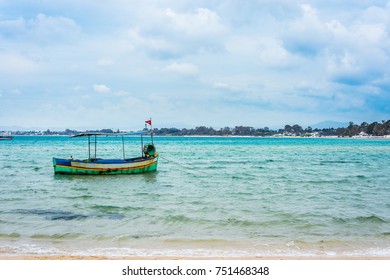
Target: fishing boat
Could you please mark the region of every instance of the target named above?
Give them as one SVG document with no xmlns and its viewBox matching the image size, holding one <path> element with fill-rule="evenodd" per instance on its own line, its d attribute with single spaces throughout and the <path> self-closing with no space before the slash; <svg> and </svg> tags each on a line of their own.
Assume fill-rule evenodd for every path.
<svg viewBox="0 0 390 280">
<path fill-rule="evenodd" d="M 3 132 L 1 133 L 0 134 L 0 140 L 12 140 L 13 138 L 13 136 L 8 132 L 9 133 Z"/>
<path fill-rule="evenodd" d="M 150 172 L 156 171 L 158 162 L 158 154 L 153 142 L 153 133 L 152 129 L 149 131 L 145 130 L 133 133 L 109 133 L 87 132 L 71 136 L 72 138 L 85 137 L 88 139 L 88 159 L 73 159 L 72 157 L 68 159 L 58 158 L 53 158 L 54 174 L 69 174 L 92 175 L 103 175 L 126 174 L 132 174 Z M 97 157 L 97 138 L 104 136 L 114 136 L 121 137 L 122 141 L 122 146 L 123 158 L 105 159 Z M 124 141 L 125 137 L 130 135 L 139 135 L 141 139 L 141 156 L 132 158 L 126 158 Z M 144 145 L 144 136 L 150 136 L 151 142 Z M 91 137 L 94 143 L 94 152 L 91 156 Z"/>
</svg>

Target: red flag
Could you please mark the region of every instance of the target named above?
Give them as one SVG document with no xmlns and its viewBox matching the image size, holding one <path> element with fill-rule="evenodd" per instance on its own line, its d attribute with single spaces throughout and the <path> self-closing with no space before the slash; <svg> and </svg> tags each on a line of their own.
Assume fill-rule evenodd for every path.
<svg viewBox="0 0 390 280">
<path fill-rule="evenodd" d="M 146 119 L 145 123 L 151 125 L 152 125 L 152 123 L 151 119 L 147 120 Z"/>
</svg>

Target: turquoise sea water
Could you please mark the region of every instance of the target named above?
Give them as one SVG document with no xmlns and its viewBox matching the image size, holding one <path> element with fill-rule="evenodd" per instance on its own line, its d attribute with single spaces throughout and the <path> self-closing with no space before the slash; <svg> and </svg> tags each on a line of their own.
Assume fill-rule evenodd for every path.
<svg viewBox="0 0 390 280">
<path fill-rule="evenodd" d="M 390 141 L 377 139 L 267 138 L 155 137 L 155 143 L 160 155 L 158 172 L 149 174 L 102 176 L 53 175 L 52 156 L 63 157 L 85 158 L 87 154 L 86 140 L 63 137 L 16 137 L 11 141 L 0 141 L 0 257 L 24 255 L 98 255 L 110 257 L 149 256 L 251 257 L 256 256 L 390 256 Z M 98 157 L 121 157 L 121 139 L 101 138 L 98 144 Z M 126 156 L 140 155 L 139 138 L 129 138 L 126 145 Z"/>
</svg>

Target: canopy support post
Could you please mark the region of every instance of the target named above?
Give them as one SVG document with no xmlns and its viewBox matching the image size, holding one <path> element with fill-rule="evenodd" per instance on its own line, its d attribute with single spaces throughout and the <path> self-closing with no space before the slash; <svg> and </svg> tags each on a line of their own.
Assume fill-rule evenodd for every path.
<svg viewBox="0 0 390 280">
<path fill-rule="evenodd" d="M 94 136 L 95 144 L 95 160 L 96 162 L 97 152 L 97 144 L 96 135 Z"/>
<path fill-rule="evenodd" d="M 124 138 L 122 134 L 122 144 L 123 158 L 125 161 L 125 153 L 124 142 Z"/>
<path fill-rule="evenodd" d="M 88 162 L 90 162 L 90 136 L 88 136 Z"/>
</svg>

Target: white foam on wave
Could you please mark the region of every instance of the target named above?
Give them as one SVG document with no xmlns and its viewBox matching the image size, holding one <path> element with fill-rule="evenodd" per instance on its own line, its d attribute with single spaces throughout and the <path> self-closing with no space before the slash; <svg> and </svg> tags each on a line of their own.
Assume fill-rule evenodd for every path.
<svg viewBox="0 0 390 280">
<path fill-rule="evenodd" d="M 327 258 L 348 257 L 390 257 L 390 246 L 383 248 L 373 248 L 359 249 L 348 251 L 337 251 L 331 250 L 327 251 L 309 250 L 301 250 L 296 248 L 242 249 L 223 248 L 219 249 L 193 248 L 159 248 L 155 249 L 151 248 L 117 247 L 74 248 L 76 247 L 57 246 L 41 244 L 29 244 L 25 243 L 16 245 L 0 245 L 0 256 L 8 257 L 27 256 L 44 256 L 51 257 L 62 256 L 85 257 L 98 256 L 108 258 L 124 258 L 128 257 L 153 258 L 165 258 L 169 257 L 176 258 L 258 258 L 276 257 L 309 258 L 323 257 Z"/>
</svg>

